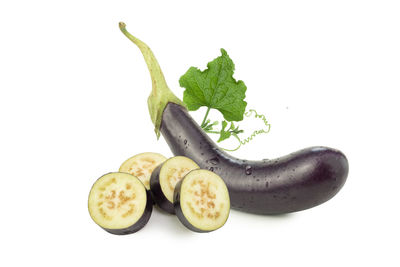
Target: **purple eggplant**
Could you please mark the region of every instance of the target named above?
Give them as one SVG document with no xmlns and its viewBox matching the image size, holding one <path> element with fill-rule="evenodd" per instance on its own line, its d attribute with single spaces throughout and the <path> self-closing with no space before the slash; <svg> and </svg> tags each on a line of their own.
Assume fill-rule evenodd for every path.
<svg viewBox="0 0 400 267">
<path fill-rule="evenodd" d="M 244 160 L 233 157 L 219 148 L 192 118 L 184 107 L 170 102 L 166 107 L 164 111 L 160 130 L 172 151 L 176 155 L 181 155 L 191 158 L 203 169 L 207 169 L 216 173 L 226 182 L 230 195 L 232 208 L 246 212 L 262 214 L 275 214 L 292 212 L 307 209 L 323 203 L 333 197 L 341 188 L 345 182 L 348 172 L 348 162 L 344 154 L 337 150 L 325 147 L 310 147 L 277 159 L 257 161 Z"/>
<path fill-rule="evenodd" d="M 232 208 L 246 212 L 261 214 L 278 214 L 298 211 L 310 208 L 320 204 L 332 198 L 342 187 L 346 180 L 349 168 L 347 159 L 343 153 L 338 150 L 326 147 L 310 147 L 277 159 L 257 161 L 244 160 L 233 157 L 220 149 L 191 117 L 181 100 L 174 95 L 168 87 L 160 67 L 150 48 L 144 43 L 127 32 L 124 24 L 120 22 L 120 29 L 130 40 L 138 46 L 144 57 L 151 75 L 153 88 L 148 100 L 149 112 L 154 125 L 157 136 L 162 134 L 174 154 L 191 158 L 202 168 L 215 172 L 225 181 L 230 195 Z"/>
</svg>

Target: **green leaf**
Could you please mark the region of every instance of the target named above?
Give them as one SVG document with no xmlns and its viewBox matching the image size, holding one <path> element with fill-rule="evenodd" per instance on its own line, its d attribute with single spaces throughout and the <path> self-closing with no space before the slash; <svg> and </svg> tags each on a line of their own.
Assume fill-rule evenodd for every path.
<svg viewBox="0 0 400 267">
<path fill-rule="evenodd" d="M 201 127 L 205 130 L 203 131 L 209 132 L 207 131 L 212 131 L 214 126 L 218 124 L 218 121 L 214 121 L 212 124 L 209 119 L 208 119 L 205 124 L 205 125 Z"/>
<path fill-rule="evenodd" d="M 231 136 L 231 132 L 228 130 L 229 131 L 225 131 L 225 129 L 228 123 L 224 120 L 223 122 L 222 120 L 222 127 L 220 132 L 220 136 L 217 142 L 220 142 L 227 139 Z"/>
<path fill-rule="evenodd" d="M 243 115 L 247 104 L 244 100 L 247 87 L 242 80 L 236 81 L 233 77 L 234 69 L 235 69 L 233 61 L 229 57 L 227 53 L 224 49 L 220 49 L 222 55 L 207 64 L 207 69 L 203 71 L 191 66 L 188 71 L 180 78 L 179 82 L 181 87 L 185 88 L 183 100 L 189 110 L 193 111 L 198 109 L 203 106 L 215 109 L 221 112 L 225 120 L 230 121 L 239 121 L 243 120 Z"/>
</svg>

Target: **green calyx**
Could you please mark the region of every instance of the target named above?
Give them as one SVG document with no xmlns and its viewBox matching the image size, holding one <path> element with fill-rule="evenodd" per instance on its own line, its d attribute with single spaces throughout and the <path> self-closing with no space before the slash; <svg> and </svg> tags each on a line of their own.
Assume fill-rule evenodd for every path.
<svg viewBox="0 0 400 267">
<path fill-rule="evenodd" d="M 151 76 L 152 84 L 152 90 L 147 102 L 148 102 L 148 107 L 152 122 L 155 126 L 155 132 L 158 139 L 160 135 L 160 128 L 163 111 L 168 103 L 172 102 L 182 106 L 186 106 L 179 98 L 175 96 L 169 88 L 165 80 L 164 76 L 158 63 L 153 53 L 149 47 L 144 43 L 135 37 L 130 34 L 126 29 L 126 24 L 120 21 L 119 27 L 123 34 L 130 40 L 137 45 L 143 55 Z"/>
</svg>

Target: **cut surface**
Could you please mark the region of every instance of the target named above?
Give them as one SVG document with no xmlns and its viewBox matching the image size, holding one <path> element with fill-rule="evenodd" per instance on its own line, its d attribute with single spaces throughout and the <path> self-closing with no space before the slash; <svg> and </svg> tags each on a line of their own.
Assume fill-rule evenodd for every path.
<svg viewBox="0 0 400 267">
<path fill-rule="evenodd" d="M 135 224 L 143 215 L 147 202 L 146 189 L 139 179 L 132 175 L 125 173 L 109 173 L 99 178 L 94 184 L 90 192 L 89 197 L 88 206 L 90 215 L 95 222 L 101 227 L 109 229 L 122 229 L 127 228 Z"/>
<path fill-rule="evenodd" d="M 211 231 L 219 228 L 224 225 L 229 215 L 230 209 L 230 200 L 227 188 L 223 180 L 219 176 L 212 172 L 207 170 L 194 170 L 187 175 L 182 182 L 180 190 L 180 205 L 183 215 L 189 223 L 198 229 L 205 231 Z"/>
<path fill-rule="evenodd" d="M 181 156 L 177 156 L 167 160 L 163 165 L 160 171 L 159 180 L 162 192 L 169 201 L 173 204 L 173 196 L 175 187 L 178 182 L 187 174 L 191 171 L 195 169 L 199 169 L 199 166 L 192 160 L 186 157 Z"/>
<path fill-rule="evenodd" d="M 162 155 L 157 153 L 151 152 L 146 152 L 134 156 L 125 161 L 121 166 L 119 170 L 121 172 L 129 173 L 139 178 L 148 190 L 151 188 L 149 182 L 152 171 L 160 164 L 164 162 L 167 158 Z"/>
</svg>

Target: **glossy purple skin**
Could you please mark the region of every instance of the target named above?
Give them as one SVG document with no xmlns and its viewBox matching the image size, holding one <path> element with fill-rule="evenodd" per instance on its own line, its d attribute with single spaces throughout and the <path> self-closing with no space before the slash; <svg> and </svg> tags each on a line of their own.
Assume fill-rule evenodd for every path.
<svg viewBox="0 0 400 267">
<path fill-rule="evenodd" d="M 188 157 L 195 161 L 201 168 L 210 170 L 216 173 L 225 181 L 230 195 L 232 208 L 246 212 L 260 214 L 277 214 L 293 212 L 307 209 L 318 205 L 332 198 L 342 187 L 346 180 L 349 168 L 347 159 L 343 153 L 338 150 L 326 147 L 310 147 L 282 157 L 272 160 L 252 161 L 239 159 L 231 156 L 219 148 L 192 118 L 184 107 L 169 102 L 164 110 L 160 130 L 174 155 L 179 155 Z"/>
</svg>

